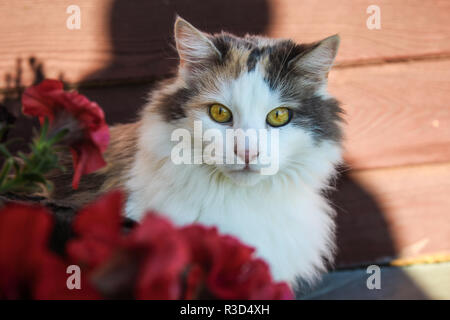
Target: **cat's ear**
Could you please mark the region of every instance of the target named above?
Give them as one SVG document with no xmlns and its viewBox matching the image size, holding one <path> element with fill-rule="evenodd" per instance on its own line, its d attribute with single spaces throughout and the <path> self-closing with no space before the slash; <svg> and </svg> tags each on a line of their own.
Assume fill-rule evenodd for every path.
<svg viewBox="0 0 450 320">
<path fill-rule="evenodd" d="M 317 76 L 321 78 L 326 78 L 332 66 L 338 50 L 340 41 L 340 37 L 336 34 L 316 43 L 312 45 L 311 49 L 294 60 L 295 67 L 304 72 Z"/>
<path fill-rule="evenodd" d="M 195 63 L 215 55 L 220 57 L 220 53 L 208 37 L 204 33 L 197 29 L 184 19 L 178 16 L 175 22 L 174 31 L 176 46 L 180 59 L 180 64 L 183 65 L 187 63 Z"/>
</svg>

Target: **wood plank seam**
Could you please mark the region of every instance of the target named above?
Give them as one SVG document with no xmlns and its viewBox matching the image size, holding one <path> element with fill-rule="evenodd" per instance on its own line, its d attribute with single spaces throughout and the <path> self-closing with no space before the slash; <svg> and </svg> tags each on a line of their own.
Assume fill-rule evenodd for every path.
<svg viewBox="0 0 450 320">
<path fill-rule="evenodd" d="M 410 63 L 428 61 L 441 61 L 450 60 L 450 52 L 443 53 L 429 54 L 398 57 L 387 57 L 376 59 L 357 60 L 350 62 L 341 62 L 333 66 L 333 69 L 346 69 L 370 67 L 378 65 Z M 151 85 L 168 78 L 174 74 L 172 73 L 165 73 L 167 74 L 147 77 L 129 77 L 121 79 L 113 79 L 91 80 L 75 82 L 65 82 L 66 88 L 71 89 L 102 88 L 113 87 L 127 85 L 136 85 L 147 84 Z M 22 86 L 20 87 L 8 88 L 0 87 L 0 94 L 12 94 L 23 91 L 28 86 Z"/>
<path fill-rule="evenodd" d="M 440 52 L 438 53 L 434 53 L 419 55 L 400 56 L 392 57 L 387 57 L 370 59 L 358 60 L 354 60 L 354 61 L 338 63 L 332 67 L 335 69 L 343 69 L 361 67 L 377 65 L 381 65 L 393 63 L 408 63 L 418 61 L 426 61 L 445 60 L 450 59 L 450 52 Z"/>
</svg>

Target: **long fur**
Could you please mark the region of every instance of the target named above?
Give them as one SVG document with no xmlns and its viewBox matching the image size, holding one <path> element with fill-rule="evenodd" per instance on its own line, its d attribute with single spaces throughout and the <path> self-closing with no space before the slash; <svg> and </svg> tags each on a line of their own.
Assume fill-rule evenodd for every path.
<svg viewBox="0 0 450 320">
<path fill-rule="evenodd" d="M 255 248 L 258 255 L 268 262 L 276 280 L 284 280 L 294 284 L 298 278 L 311 282 L 326 269 L 326 263 L 333 261 L 334 243 L 334 213 L 323 193 L 336 173 L 335 166 L 341 162 L 341 121 L 339 104 L 326 92 L 326 77 L 337 50 L 338 39 L 333 37 L 312 45 L 298 45 L 288 40 L 277 40 L 250 36 L 238 38 L 228 34 L 209 35 L 202 33 L 180 18 L 174 29 L 181 61 L 178 76 L 164 82 L 151 94 L 138 122 L 112 128 L 111 144 L 106 153 L 107 167 L 82 179 L 79 190 L 74 193 L 67 189 L 70 175 L 56 177 L 58 182 L 54 198 L 82 204 L 113 188 L 122 188 L 127 192 L 126 215 L 138 221 L 151 209 L 169 217 L 179 226 L 196 222 L 218 227 L 221 232 L 233 235 Z M 171 159 L 171 151 L 174 146 L 170 136 L 175 129 L 182 128 L 192 132 L 194 120 L 201 121 L 205 129 L 224 130 L 228 127 L 212 121 L 207 112 L 207 105 L 214 102 L 226 105 L 233 112 L 234 118 L 231 128 L 267 128 L 265 121 L 268 111 L 282 105 L 291 107 L 294 115 L 290 124 L 280 128 L 280 171 L 274 176 L 263 176 L 236 171 L 237 165 L 185 164 L 176 166 Z"/>
</svg>

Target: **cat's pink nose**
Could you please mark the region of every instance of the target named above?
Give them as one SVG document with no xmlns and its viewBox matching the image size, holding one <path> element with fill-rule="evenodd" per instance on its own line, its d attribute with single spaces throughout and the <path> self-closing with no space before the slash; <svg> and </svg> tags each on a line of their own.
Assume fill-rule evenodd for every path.
<svg viewBox="0 0 450 320">
<path fill-rule="evenodd" d="M 237 149 L 237 146 L 235 146 L 234 151 L 237 156 L 245 162 L 245 164 L 248 164 L 259 156 L 259 151 L 255 150 L 250 151 L 249 149 L 246 149 L 239 152 Z"/>
</svg>

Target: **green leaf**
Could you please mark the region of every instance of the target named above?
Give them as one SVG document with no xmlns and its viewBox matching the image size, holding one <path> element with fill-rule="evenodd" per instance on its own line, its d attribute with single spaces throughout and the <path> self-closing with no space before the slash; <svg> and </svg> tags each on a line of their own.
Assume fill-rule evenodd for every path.
<svg viewBox="0 0 450 320">
<path fill-rule="evenodd" d="M 4 155 L 8 158 L 5 162 L 0 173 L 0 192 L 33 192 L 43 190 L 50 190 L 54 187 L 51 182 L 45 179 L 45 175 L 53 169 L 65 169 L 60 166 L 57 151 L 59 149 L 57 143 L 68 133 L 68 129 L 61 130 L 51 137 L 47 137 L 49 130 L 49 120 L 46 118 L 39 132 L 35 131 L 33 140 L 29 144 L 29 153 L 18 152 L 16 158 L 6 149 L 6 144 L 0 144 L 0 153 Z M 13 175 L 11 172 L 14 166 Z M 7 144 L 11 143 L 8 140 Z"/>
<path fill-rule="evenodd" d="M 45 138 L 48 132 L 49 125 L 49 121 L 47 117 L 45 117 L 44 123 L 41 128 L 41 133 L 39 139 L 42 140 Z"/>
<path fill-rule="evenodd" d="M 4 155 L 5 157 L 10 158 L 12 157 L 11 153 L 8 150 L 4 144 L 0 144 L 0 153 Z"/>
<path fill-rule="evenodd" d="M 2 186 L 8 175 L 14 162 L 13 158 L 8 158 L 3 165 L 2 169 L 0 172 L 0 186 Z"/>
<path fill-rule="evenodd" d="M 25 162 L 29 161 L 28 160 L 28 158 L 23 152 L 19 151 L 17 154 L 19 158 L 20 158 Z"/>
<path fill-rule="evenodd" d="M 69 130 L 67 129 L 62 129 L 54 136 L 50 139 L 48 141 L 49 144 L 52 145 L 62 140 L 63 137 L 69 133 Z"/>
</svg>

